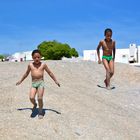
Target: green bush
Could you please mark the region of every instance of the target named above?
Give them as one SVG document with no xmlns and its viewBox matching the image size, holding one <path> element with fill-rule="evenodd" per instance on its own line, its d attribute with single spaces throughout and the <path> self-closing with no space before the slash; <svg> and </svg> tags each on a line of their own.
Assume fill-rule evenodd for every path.
<svg viewBox="0 0 140 140">
<path fill-rule="evenodd" d="M 1 60 L 5 58 L 4 57 L 3 55 L 0 55 L 0 58 Z"/>
<path fill-rule="evenodd" d="M 39 49 L 42 55 L 42 58 L 43 56 L 45 60 L 49 60 L 47 59 L 54 60 L 61 60 L 63 56 L 64 57 L 71 58 L 72 56 L 77 57 L 78 57 L 78 53 L 75 48 L 71 48 L 68 44 L 63 44 L 58 42 L 54 40 L 55 41 L 49 41 L 47 42 L 45 41 L 38 45 L 38 49 Z"/>
</svg>

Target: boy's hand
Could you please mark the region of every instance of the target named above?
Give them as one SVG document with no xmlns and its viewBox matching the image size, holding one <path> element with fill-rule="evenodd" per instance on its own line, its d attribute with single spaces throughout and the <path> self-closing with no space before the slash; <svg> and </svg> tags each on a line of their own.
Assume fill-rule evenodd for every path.
<svg viewBox="0 0 140 140">
<path fill-rule="evenodd" d="M 56 81 L 55 82 L 60 88 L 60 84 Z"/>
<path fill-rule="evenodd" d="M 98 64 L 101 64 L 103 62 L 100 60 L 98 60 Z"/>
<path fill-rule="evenodd" d="M 19 81 L 15 84 L 18 85 L 22 84 L 21 83 L 21 81 Z"/>
</svg>

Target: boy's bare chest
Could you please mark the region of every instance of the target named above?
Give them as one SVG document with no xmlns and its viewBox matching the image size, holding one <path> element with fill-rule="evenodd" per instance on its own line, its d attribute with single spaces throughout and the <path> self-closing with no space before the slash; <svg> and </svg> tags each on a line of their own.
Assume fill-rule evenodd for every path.
<svg viewBox="0 0 140 140">
<path fill-rule="evenodd" d="M 31 71 L 39 71 L 37 72 L 41 71 L 40 72 L 44 70 L 44 69 L 43 65 L 32 65 L 31 67 Z"/>
<path fill-rule="evenodd" d="M 45 69 L 41 66 L 39 67 L 33 67 L 32 66 L 31 71 L 37 72 L 41 72 Z"/>
<path fill-rule="evenodd" d="M 104 50 L 112 50 L 114 46 L 113 47 L 113 42 L 104 42 L 102 46 Z"/>
</svg>

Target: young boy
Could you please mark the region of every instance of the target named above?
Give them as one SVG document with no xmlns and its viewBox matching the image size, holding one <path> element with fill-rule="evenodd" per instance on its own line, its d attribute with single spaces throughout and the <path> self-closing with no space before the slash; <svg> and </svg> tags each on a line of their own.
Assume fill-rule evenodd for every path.
<svg viewBox="0 0 140 140">
<path fill-rule="evenodd" d="M 114 73 L 114 69 L 115 53 L 115 41 L 114 41 L 111 39 L 112 35 L 112 30 L 108 28 L 106 29 L 105 29 L 104 33 L 105 39 L 100 41 L 97 47 L 98 63 L 101 64 L 100 53 L 100 47 L 102 47 L 103 52 L 102 61 L 104 66 L 106 70 L 106 79 L 104 81 L 105 85 L 107 89 L 110 89 L 110 80 Z M 113 53 L 113 57 L 112 55 Z"/>
<path fill-rule="evenodd" d="M 54 75 L 50 70 L 46 64 L 41 62 L 41 54 L 39 50 L 34 50 L 32 53 L 33 62 L 32 62 L 29 64 L 27 69 L 25 73 L 21 79 L 21 80 L 16 83 L 16 85 L 18 85 L 22 83 L 22 82 L 29 74 L 31 72 L 32 83 L 32 87 L 31 88 L 29 97 L 32 104 L 33 104 L 33 107 L 32 112 L 37 106 L 37 104 L 35 98 L 37 92 L 38 97 L 39 111 L 39 116 L 38 114 L 39 119 L 42 119 L 43 117 L 43 110 L 42 112 L 43 106 L 43 102 L 44 86 L 44 70 L 48 73 L 50 77 L 54 80 L 56 84 L 60 87 L 60 85 L 56 79 Z"/>
</svg>

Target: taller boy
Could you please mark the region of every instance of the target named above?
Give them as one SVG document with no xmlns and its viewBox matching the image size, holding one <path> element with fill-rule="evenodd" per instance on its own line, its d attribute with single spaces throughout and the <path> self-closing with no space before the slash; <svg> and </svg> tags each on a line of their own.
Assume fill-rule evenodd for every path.
<svg viewBox="0 0 140 140">
<path fill-rule="evenodd" d="M 108 29 L 105 29 L 104 33 L 105 39 L 100 41 L 97 47 L 98 63 L 101 64 L 100 53 L 100 47 L 102 47 L 103 52 L 102 61 L 104 66 L 106 70 L 106 77 L 104 81 L 105 84 L 107 89 L 110 89 L 110 80 L 114 73 L 114 69 L 115 53 L 115 41 L 114 41 L 110 38 L 112 38 L 112 30 L 110 28 L 106 28 Z"/>
</svg>

